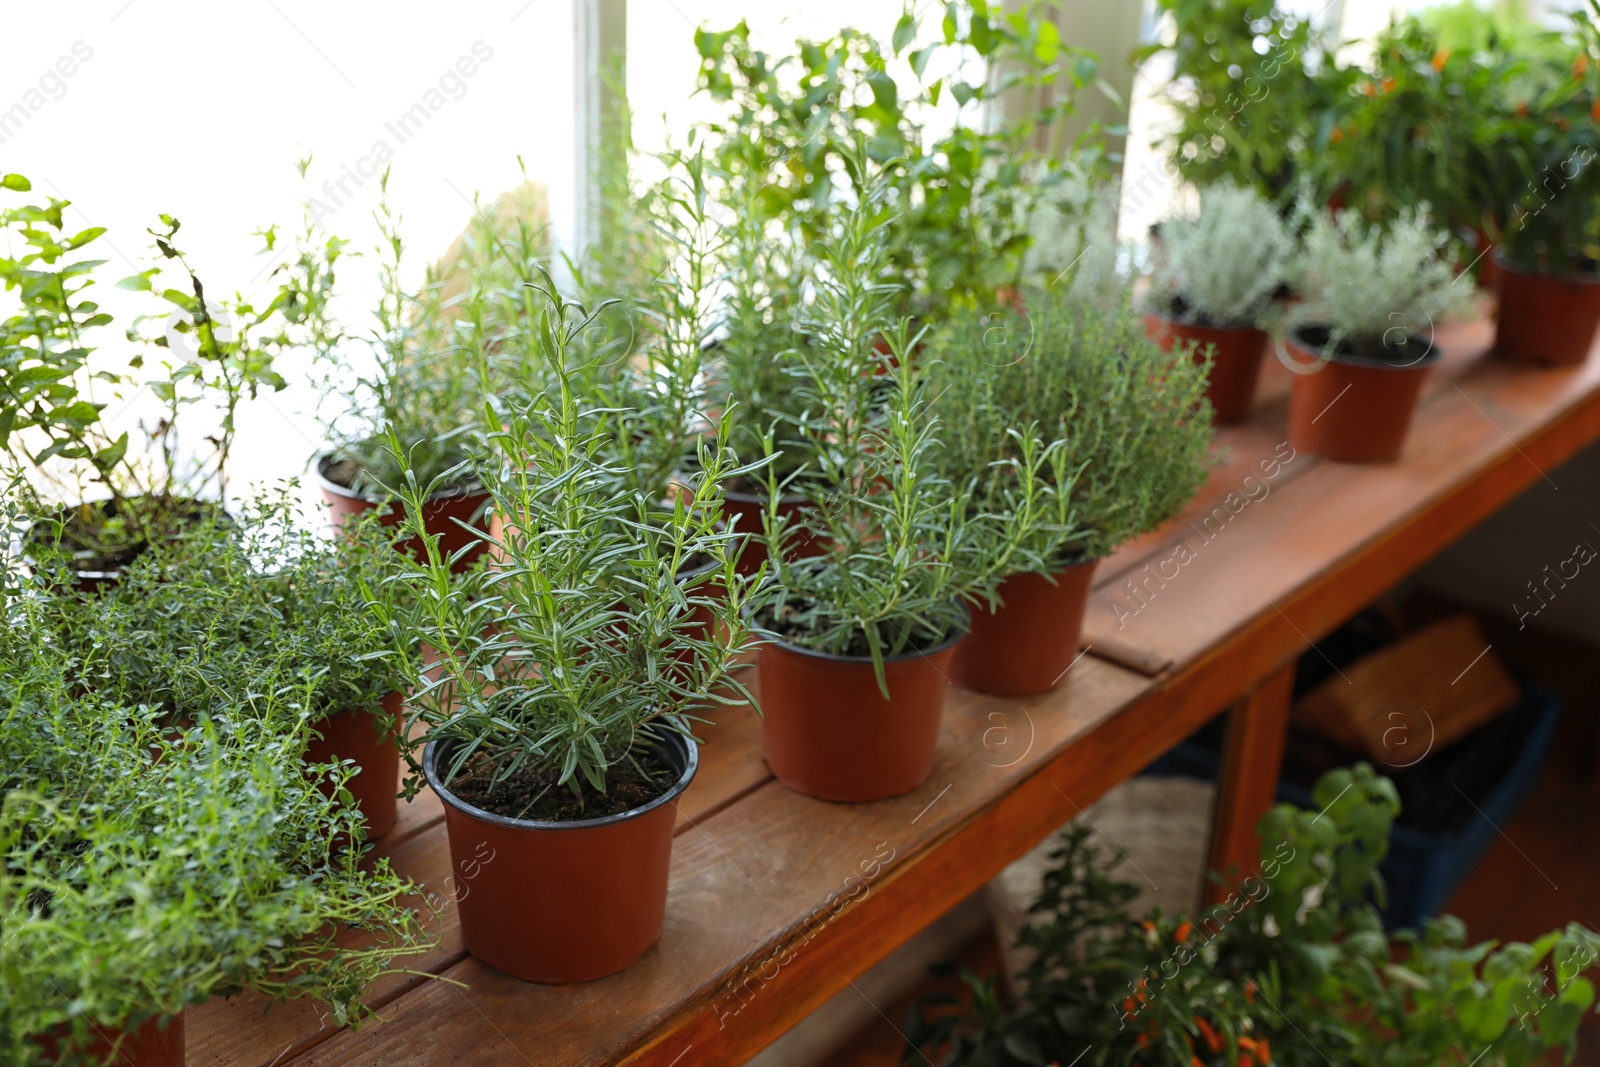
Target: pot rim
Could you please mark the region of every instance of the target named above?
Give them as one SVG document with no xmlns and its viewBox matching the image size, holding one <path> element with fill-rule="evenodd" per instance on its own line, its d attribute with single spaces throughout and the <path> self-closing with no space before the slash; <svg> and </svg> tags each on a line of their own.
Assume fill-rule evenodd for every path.
<svg viewBox="0 0 1600 1067">
<path fill-rule="evenodd" d="M 1503 255 L 1499 245 L 1494 245 L 1488 255 L 1496 267 L 1503 271 L 1525 277 L 1548 279 L 1569 282 L 1575 284 L 1600 286 L 1600 268 L 1592 272 L 1548 272 L 1528 269 Z"/>
<path fill-rule="evenodd" d="M 1265 335 L 1266 331 L 1256 325 L 1216 325 L 1200 322 L 1190 318 L 1182 318 L 1166 314 L 1152 307 L 1145 307 L 1144 314 L 1163 323 L 1196 330 L 1204 330 L 1228 333 L 1253 333 Z"/>
<path fill-rule="evenodd" d="M 1312 329 L 1329 330 L 1333 328 L 1319 324 L 1307 324 L 1294 327 L 1289 332 L 1288 341 L 1314 357 L 1347 366 L 1385 371 L 1402 372 L 1422 370 L 1435 365 L 1442 357 L 1442 352 L 1430 343 L 1413 334 L 1407 334 L 1407 343 L 1425 346 L 1428 350 L 1414 362 L 1401 365 L 1357 355 L 1348 355 L 1335 352 L 1328 352 L 1324 346 L 1317 346 L 1303 339 L 1304 331 Z"/>
<path fill-rule="evenodd" d="M 818 651 L 794 644 L 768 630 L 752 625 L 751 632 L 760 636 L 764 643 L 772 644 L 796 654 L 828 662 L 871 665 L 873 661 L 870 656 L 851 656 Z M 967 621 L 966 629 L 958 629 L 932 648 L 915 650 L 884 657 L 882 661 L 885 665 L 932 657 L 952 647 L 970 632 L 971 622 L 971 611 L 964 597 L 957 597 L 955 602 L 959 605 Z"/>
<path fill-rule="evenodd" d="M 731 502 L 757 506 L 765 506 L 768 498 L 766 494 L 753 494 L 730 489 L 724 485 L 722 493 L 724 499 Z M 779 505 L 800 507 L 811 503 L 810 499 L 802 494 L 794 493 L 782 493 L 779 499 Z"/>
<path fill-rule="evenodd" d="M 642 805 L 617 814 L 595 818 L 571 821 L 558 821 L 518 819 L 486 811 L 461 799 L 442 783 L 437 769 L 442 750 L 459 743 L 459 739 L 449 738 L 428 741 L 425 746 L 422 764 L 425 779 L 442 802 L 477 820 L 510 829 L 541 831 L 558 831 L 592 829 L 635 819 L 677 799 L 687 788 L 698 769 L 698 746 L 680 734 L 668 732 L 661 739 L 664 743 L 677 742 L 685 752 L 684 768 L 674 783 L 658 797 Z"/>
<path fill-rule="evenodd" d="M 379 505 L 395 502 L 398 498 L 365 495 L 332 481 L 326 476 L 325 469 L 336 461 L 334 451 L 325 451 L 317 454 L 311 466 L 311 472 L 321 490 L 336 496 L 373 505 Z M 475 481 L 461 488 L 427 497 L 428 502 L 462 499 L 489 495 L 487 490 L 480 482 Z"/>
</svg>

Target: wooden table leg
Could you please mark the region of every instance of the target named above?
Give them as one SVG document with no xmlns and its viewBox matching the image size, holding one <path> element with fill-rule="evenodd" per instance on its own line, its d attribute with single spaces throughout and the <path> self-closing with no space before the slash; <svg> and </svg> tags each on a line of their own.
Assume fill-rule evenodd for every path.
<svg viewBox="0 0 1600 1067">
<path fill-rule="evenodd" d="M 1274 803 L 1280 774 L 1296 667 L 1293 661 L 1262 682 L 1228 714 L 1209 853 L 1209 870 L 1221 872 L 1231 883 L 1248 875 L 1258 867 L 1260 845 L 1255 826 Z M 1229 888 L 1207 881 L 1204 898 L 1207 907 L 1226 898 Z"/>
</svg>

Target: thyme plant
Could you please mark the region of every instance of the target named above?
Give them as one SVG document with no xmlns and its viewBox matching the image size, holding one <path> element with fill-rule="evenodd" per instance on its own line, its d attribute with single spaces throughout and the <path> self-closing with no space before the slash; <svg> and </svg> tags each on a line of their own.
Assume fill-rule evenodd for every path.
<svg viewBox="0 0 1600 1067">
<path fill-rule="evenodd" d="M 580 812 L 605 803 L 609 780 L 620 764 L 640 766 L 652 739 L 668 732 L 686 735 L 715 706 L 748 699 L 729 671 L 746 642 L 744 614 L 753 586 L 734 572 L 729 534 L 721 529 L 721 481 L 749 471 L 735 466 L 725 446 L 726 421 L 715 442 L 702 441 L 697 474 L 675 499 L 667 503 L 611 466 L 609 423 L 618 413 L 588 405 L 569 368 L 571 353 L 600 313 L 561 299 L 547 282 L 537 323 L 553 388 L 528 390 L 526 403 L 501 415 L 492 401 L 485 405 L 490 432 L 473 465 L 506 529 L 489 547 L 493 565 L 457 578 L 415 515 L 432 488 L 408 470 L 400 495 L 410 506 L 406 532 L 426 542 L 426 559 L 393 561 L 408 606 L 403 617 L 377 609 L 398 635 L 414 633 L 438 650 L 438 673 L 414 680 L 413 717 L 428 722 L 430 739 L 455 742 L 443 777 L 451 783 L 472 760 L 474 777 L 493 795 L 516 780 L 535 782 L 535 798 L 565 794 Z"/>
<path fill-rule="evenodd" d="M 1022 535 L 1008 561 L 1017 570 L 1056 570 L 1066 563 L 1100 558 L 1177 514 L 1206 481 L 1211 409 L 1205 400 L 1206 368 L 1185 355 L 1162 353 L 1126 304 L 1109 311 L 1054 290 L 1029 291 L 1024 313 L 959 314 L 932 334 L 926 350 L 930 416 L 937 419 L 939 444 L 931 459 L 941 478 L 965 487 L 976 513 L 1018 516 Z"/>
<path fill-rule="evenodd" d="M 1169 318 L 1222 327 L 1256 327 L 1263 321 L 1279 288 L 1295 280 L 1298 262 L 1298 237 L 1277 209 L 1249 187 L 1223 182 L 1201 189 L 1198 214 L 1172 217 L 1162 223 L 1160 244 L 1155 252 L 1149 299 L 1152 308 Z"/>
<path fill-rule="evenodd" d="M 0 666 L 0 868 L 0 1063 L 22 1067 L 39 1061 L 38 1036 L 59 1036 L 66 1062 L 75 1064 L 98 1032 L 109 1038 L 216 996 L 251 990 L 273 997 L 321 997 L 341 1026 L 366 1016 L 359 996 L 398 959 L 426 950 L 430 942 L 405 900 L 416 889 L 346 844 L 362 837 L 362 815 L 343 798 L 352 766 L 305 767 L 305 727 L 318 679 L 212 676 L 220 691 L 187 721 L 175 721 L 167 709 L 87 684 L 62 633 L 61 613 L 90 611 L 96 602 L 23 576 L 12 561 L 5 568 Z M 124 641 L 118 655 L 138 656 L 137 634 L 107 631 L 101 636 Z M 16 527 L 20 511 L 6 507 L 7 525 Z M 335 786 L 328 795 L 318 790 L 318 778 Z"/>
<path fill-rule="evenodd" d="M 333 542 L 295 521 L 288 487 L 279 494 L 261 496 L 244 511 L 238 524 L 205 522 L 152 549 L 128 568 L 121 582 L 88 599 L 61 590 L 42 615 L 55 628 L 54 646 L 77 686 L 129 705 L 149 707 L 175 723 L 288 710 L 295 716 L 285 729 L 318 721 L 338 711 L 376 709 L 386 695 L 402 688 L 414 650 L 395 652 L 394 639 L 368 608 L 372 598 L 395 591 L 382 581 L 391 548 L 390 532 L 368 517 L 348 524 Z"/>
</svg>

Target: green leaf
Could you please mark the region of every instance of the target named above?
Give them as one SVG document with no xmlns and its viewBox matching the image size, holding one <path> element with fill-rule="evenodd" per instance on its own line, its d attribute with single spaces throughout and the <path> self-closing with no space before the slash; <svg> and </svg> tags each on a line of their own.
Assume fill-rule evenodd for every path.
<svg viewBox="0 0 1600 1067">
<path fill-rule="evenodd" d="M 892 46 L 894 53 L 898 56 L 914 39 L 916 27 L 915 19 L 911 12 L 907 11 L 897 23 L 894 29 L 892 39 Z"/>
<path fill-rule="evenodd" d="M 24 175 L 12 173 L 6 173 L 0 176 L 0 188 L 21 192 L 31 191 L 32 187 L 31 183 Z"/>
</svg>

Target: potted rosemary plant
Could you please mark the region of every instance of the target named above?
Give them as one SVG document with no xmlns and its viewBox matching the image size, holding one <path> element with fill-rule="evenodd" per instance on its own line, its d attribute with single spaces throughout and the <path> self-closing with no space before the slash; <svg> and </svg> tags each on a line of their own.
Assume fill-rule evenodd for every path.
<svg viewBox="0 0 1600 1067">
<path fill-rule="evenodd" d="M 472 438 L 481 434 L 476 403 L 484 379 L 487 339 L 482 317 L 462 316 L 462 307 L 475 305 L 480 311 L 487 298 L 477 284 L 485 274 L 494 276 L 499 291 L 501 260 L 488 256 L 460 263 L 446 278 L 431 268 L 419 293 L 409 293 L 400 282 L 404 248 L 396 220 L 384 201 L 376 214 L 383 238 L 379 251 L 381 295 L 369 328 L 347 327 L 332 309 L 340 262 L 346 255 L 347 241 L 320 231 L 308 214 L 293 261 L 281 270 L 279 299 L 287 321 L 271 342 L 281 351 L 307 349 L 324 372 L 324 427 L 330 446 L 313 460 L 313 475 L 337 526 L 349 517 L 376 510 L 385 524 L 399 526 L 396 491 L 406 465 L 436 491 L 423 505 L 429 531 L 440 535 L 459 570 L 481 553 L 481 544 L 463 525 L 481 524 L 488 497 L 463 466 Z M 403 445 L 404 464 L 395 457 L 388 444 L 391 429 Z M 419 553 L 419 543 L 405 540 L 397 547 Z M 278 240 L 275 230 L 266 231 L 269 249 Z"/>
<path fill-rule="evenodd" d="M 218 702 L 217 713 L 176 725 L 162 710 L 85 690 L 76 667 L 58 643 L 56 591 L 7 572 L 0 654 L 0 739 L 6 751 L 0 781 L 0 1063 L 131 1063 L 139 1067 L 183 1064 L 182 1012 L 188 1006 L 248 989 L 274 997 L 317 996 L 327 1001 L 338 1023 L 358 1022 L 367 1012 L 356 998 L 397 959 L 426 949 L 428 942 L 405 899 L 415 888 L 342 844 L 360 834 L 360 815 L 335 792 L 320 791 L 301 766 L 301 695 L 291 686 L 259 696 L 253 707 Z M 342 934 L 351 927 L 366 930 L 375 943 L 357 944 Z M 338 786 L 352 773 L 348 765 L 323 768 Z M 80 611 L 88 599 L 67 594 Z"/>
<path fill-rule="evenodd" d="M 1504 195 L 1510 206 L 1505 237 L 1491 254 L 1499 270 L 1501 292 L 1495 350 L 1508 358 L 1559 364 L 1581 362 L 1589 356 L 1600 328 L 1600 169 L 1596 165 L 1600 144 L 1600 0 L 1587 0 L 1587 10 L 1571 11 L 1572 29 L 1563 35 L 1566 69 L 1548 63 L 1547 80 L 1537 80 L 1537 91 L 1503 118 L 1491 158 L 1507 162 Z"/>
<path fill-rule="evenodd" d="M 1145 327 L 1165 350 L 1179 345 L 1199 359 L 1210 358 L 1207 393 L 1218 422 L 1237 422 L 1249 414 L 1267 338 L 1261 326 L 1278 289 L 1293 278 L 1297 262 L 1297 238 L 1276 207 L 1245 186 L 1221 183 L 1201 189 L 1197 216 L 1178 215 L 1162 223 L 1152 273 Z"/>
<path fill-rule="evenodd" d="M 745 643 L 746 582 L 734 570 L 716 486 L 739 473 L 723 448 L 706 441 L 695 478 L 671 504 L 630 484 L 633 476 L 607 463 L 611 410 L 582 406 L 568 369 L 569 354 L 599 313 L 560 300 L 546 287 L 537 335 L 546 339 L 550 389 L 529 389 L 525 404 L 494 416 L 475 470 L 505 522 L 491 546 L 497 563 L 456 578 L 419 514 L 430 487 L 408 474 L 401 488 L 408 532 L 423 542 L 423 560 L 393 559 L 409 605 L 394 631 L 419 635 L 439 651 L 437 668 L 413 680 L 412 717 L 430 727 L 411 789 L 425 781 L 443 801 L 452 858 L 469 862 L 486 843 L 495 853 L 459 901 L 464 943 L 474 957 L 524 980 L 554 983 L 588 980 L 621 970 L 658 940 L 664 917 L 676 802 L 698 767 L 691 725 L 714 706 L 746 699 L 729 672 Z"/>
<path fill-rule="evenodd" d="M 1205 483 L 1210 435 L 1203 362 L 1164 352 L 1144 334 L 1140 321 L 1126 304 L 1108 309 L 1055 290 L 1027 291 L 1027 314 L 958 315 L 935 334 L 927 349 L 930 413 L 938 419 L 933 464 L 945 482 L 965 488 L 969 514 L 999 516 L 1026 532 L 996 564 L 1005 579 L 990 597 L 971 597 L 972 633 L 954 649 L 950 679 L 973 691 L 1012 696 L 1045 692 L 1058 685 L 1076 657 L 1094 563 L 1134 536 L 1155 528 L 1176 514 Z"/>
<path fill-rule="evenodd" d="M 1431 339 L 1438 318 L 1465 310 L 1471 303 L 1471 287 L 1453 284 L 1457 277 L 1444 252 L 1448 235 L 1433 229 L 1425 213 L 1404 210 L 1386 227 L 1361 223 L 1353 212 L 1315 213 L 1305 235 L 1303 300 L 1285 311 L 1291 370 L 1295 371 L 1289 414 L 1289 440 L 1296 450 L 1342 462 L 1392 462 L 1399 457 L 1427 370 L 1439 358 Z"/>
<path fill-rule="evenodd" d="M 161 263 L 176 267 L 183 279 L 177 288 L 164 285 L 159 264 L 119 283 L 119 287 L 159 295 L 162 313 L 141 316 L 127 336 L 159 354 L 150 368 L 141 349 L 120 363 L 99 357 L 98 333 L 113 322 L 91 293 L 102 260 L 84 258 L 105 232 L 101 227 L 70 233 L 63 216 L 70 202 L 52 198 L 42 206 L 31 204 L 0 209 L 0 227 L 13 251 L 0 258 L 0 282 L 19 299 L 21 310 L 0 320 L 0 453 L 30 472 L 35 523 L 22 537 L 26 553 L 38 566 L 70 573 L 85 588 L 112 582 L 140 552 L 221 508 L 238 403 L 262 388 L 281 389 L 286 384 L 248 334 L 276 314 L 276 303 L 259 310 L 241 300 L 222 302 L 209 297 L 174 242 L 181 224 L 165 214 L 154 235 Z M 26 194 L 32 187 L 22 175 L 2 174 L 0 189 Z M 115 429 L 127 411 L 135 413 L 138 433 Z M 217 424 L 191 433 L 183 432 L 213 414 Z M 145 328 L 154 320 L 165 327 L 153 337 Z"/>
<path fill-rule="evenodd" d="M 952 648 L 968 627 L 964 598 L 988 592 L 996 575 L 1050 512 L 1044 506 L 1024 517 L 982 514 L 973 507 L 973 490 L 943 478 L 935 461 L 938 425 L 927 416 L 922 358 L 908 359 L 919 339 L 904 318 L 894 330 L 887 323 L 899 286 L 882 280 L 891 276 L 880 202 L 872 200 L 848 213 L 835 238 L 821 244 L 824 269 L 817 274 L 817 295 L 804 324 L 814 343 L 797 351 L 806 371 L 801 383 L 811 414 L 803 428 L 816 460 L 810 480 L 814 505 L 788 520 L 778 513 L 784 499 L 777 477 L 769 474 L 769 527 L 782 548 L 798 533 L 819 548 L 818 556 L 794 559 L 784 550 L 772 555 L 773 596 L 753 617 L 763 638 L 758 657 L 765 757 L 778 779 L 792 789 L 828 800 L 859 802 L 903 794 L 921 785 L 933 768 Z M 888 360 L 872 348 L 879 337 L 888 338 Z M 1049 463 L 1042 444 L 1030 455 Z M 887 362 L 883 380 L 873 376 Z"/>
</svg>

